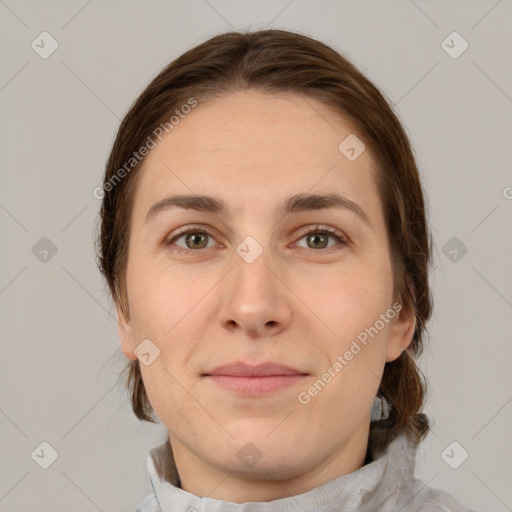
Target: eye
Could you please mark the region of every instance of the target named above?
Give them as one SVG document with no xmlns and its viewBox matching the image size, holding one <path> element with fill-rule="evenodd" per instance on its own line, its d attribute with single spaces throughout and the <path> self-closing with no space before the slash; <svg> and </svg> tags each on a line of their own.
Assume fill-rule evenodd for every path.
<svg viewBox="0 0 512 512">
<path fill-rule="evenodd" d="M 215 240 L 207 227 L 200 225 L 196 226 L 187 226 L 181 229 L 170 239 L 163 243 L 167 246 L 172 246 L 173 250 L 179 253 L 189 253 L 194 252 L 198 253 L 202 249 L 207 249 L 214 246 L 209 245 L 209 238 Z M 329 226 L 323 226 L 317 225 L 303 228 L 300 232 L 301 236 L 300 240 L 306 237 L 306 248 L 315 250 L 322 249 L 332 249 L 337 250 L 336 245 L 345 246 L 349 243 L 345 236 L 338 230 Z M 337 243 L 329 246 L 329 238 L 334 239 Z M 183 246 L 176 243 L 181 239 L 183 239 Z"/>
<path fill-rule="evenodd" d="M 199 226 L 188 226 L 179 230 L 178 231 L 173 238 L 165 242 L 165 245 L 174 246 L 173 249 L 180 253 L 189 253 L 198 250 L 213 247 L 208 245 L 208 238 L 213 239 L 213 236 L 205 226 L 197 225 Z M 184 246 L 176 245 L 175 244 L 179 239 L 184 239 Z"/>
<path fill-rule="evenodd" d="M 329 226 L 322 226 L 318 225 L 315 227 L 306 227 L 301 230 L 302 235 L 301 240 L 304 238 L 306 239 L 307 248 L 311 248 L 315 250 L 320 249 L 330 249 L 338 244 L 344 246 L 348 245 L 348 241 L 342 233 L 336 229 Z M 324 245 L 329 243 L 329 238 L 333 239 L 338 243 L 330 246 Z"/>
</svg>

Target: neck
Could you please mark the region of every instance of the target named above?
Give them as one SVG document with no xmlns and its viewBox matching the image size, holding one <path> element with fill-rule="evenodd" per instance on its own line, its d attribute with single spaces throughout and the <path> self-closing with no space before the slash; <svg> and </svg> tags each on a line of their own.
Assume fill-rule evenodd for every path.
<svg viewBox="0 0 512 512">
<path fill-rule="evenodd" d="M 293 473 L 285 474 L 281 463 L 278 459 L 274 465 L 268 465 L 264 468 L 259 467 L 250 475 L 238 473 L 219 460 L 208 462 L 198 457 L 170 433 L 169 435 L 175 462 L 179 475 L 182 489 L 198 497 L 205 497 L 237 503 L 251 502 L 265 502 L 300 494 L 320 486 L 338 477 L 354 472 L 364 465 L 367 452 L 369 424 L 363 424 L 348 440 L 333 448 L 331 453 L 316 464 L 312 464 L 308 461 L 290 461 L 294 468 Z"/>
</svg>

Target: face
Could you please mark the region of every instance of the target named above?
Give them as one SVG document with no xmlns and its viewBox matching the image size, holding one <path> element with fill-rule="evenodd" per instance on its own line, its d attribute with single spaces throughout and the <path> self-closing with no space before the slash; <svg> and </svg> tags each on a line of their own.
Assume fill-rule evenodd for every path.
<svg viewBox="0 0 512 512">
<path fill-rule="evenodd" d="M 124 319 L 120 312 L 119 333 L 125 356 L 135 360 L 134 350 L 145 340 L 146 363 L 140 366 L 146 390 L 155 412 L 168 429 L 179 469 L 178 458 L 247 477 L 293 478 L 334 461 L 356 445 L 366 447 L 371 408 L 386 362 L 396 359 L 410 343 L 414 330 L 414 314 L 399 309 L 395 300 L 388 240 L 368 147 L 352 162 L 337 148 L 354 130 L 322 103 L 293 94 L 272 95 L 245 91 L 199 104 L 147 155 L 134 198 L 126 279 L 130 319 Z M 161 200 L 177 195 L 209 195 L 224 203 L 225 210 L 212 210 L 206 200 L 194 210 Z M 297 200 L 285 211 L 291 196 L 338 194 L 345 202 L 336 204 Z"/>
</svg>

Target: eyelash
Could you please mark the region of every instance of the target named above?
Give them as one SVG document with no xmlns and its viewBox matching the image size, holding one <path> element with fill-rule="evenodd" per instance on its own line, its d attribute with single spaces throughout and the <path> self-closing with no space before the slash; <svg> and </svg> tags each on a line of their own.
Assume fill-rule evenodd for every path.
<svg viewBox="0 0 512 512">
<path fill-rule="evenodd" d="M 300 230 L 300 236 L 299 240 L 310 234 L 324 234 L 329 235 L 335 239 L 337 243 L 337 245 L 322 249 L 311 249 L 311 251 L 329 253 L 333 250 L 341 250 L 336 246 L 348 246 L 350 241 L 340 232 L 336 229 L 325 225 L 318 225 L 315 227 L 305 227 Z M 183 236 L 192 233 L 199 233 L 208 235 L 210 237 L 215 238 L 206 226 L 200 225 L 195 226 L 188 226 L 179 230 L 175 234 L 169 241 L 164 242 L 164 246 L 172 246 L 174 242 Z M 198 253 L 206 249 L 186 249 L 174 245 L 173 250 L 180 254 Z"/>
</svg>

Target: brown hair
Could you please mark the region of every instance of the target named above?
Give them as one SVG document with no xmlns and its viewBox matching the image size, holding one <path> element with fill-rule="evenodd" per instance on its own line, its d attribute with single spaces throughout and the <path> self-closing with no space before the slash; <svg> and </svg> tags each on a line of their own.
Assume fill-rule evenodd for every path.
<svg viewBox="0 0 512 512">
<path fill-rule="evenodd" d="M 421 412 L 426 392 L 426 383 L 412 356 L 421 354 L 426 321 L 431 315 L 432 301 L 428 280 L 432 243 L 426 219 L 424 199 L 418 171 L 408 138 L 400 122 L 379 90 L 349 61 L 327 45 L 304 35 L 281 30 L 264 30 L 243 33 L 233 32 L 218 35 L 191 49 L 172 62 L 155 77 L 131 107 L 121 124 L 106 166 L 101 213 L 101 232 L 98 238 L 98 264 L 114 300 L 128 320 L 129 316 L 126 288 L 126 268 L 133 193 L 136 187 L 141 161 L 137 152 L 156 132 L 157 127 L 164 125 L 171 129 L 170 116 L 184 105 L 237 91 L 252 89 L 270 93 L 290 92 L 321 101 L 350 122 L 371 153 L 376 165 L 376 180 L 387 226 L 393 272 L 395 297 L 399 297 L 404 308 L 415 308 L 416 327 L 410 348 L 394 361 L 386 364 L 378 393 L 393 406 L 388 419 L 372 422 L 371 429 L 390 440 L 403 430 L 419 441 L 429 430 L 429 419 Z M 128 372 L 126 384 L 131 393 L 132 410 L 139 419 L 156 423 L 140 372 L 139 361 L 130 361 L 123 371 Z"/>
</svg>

